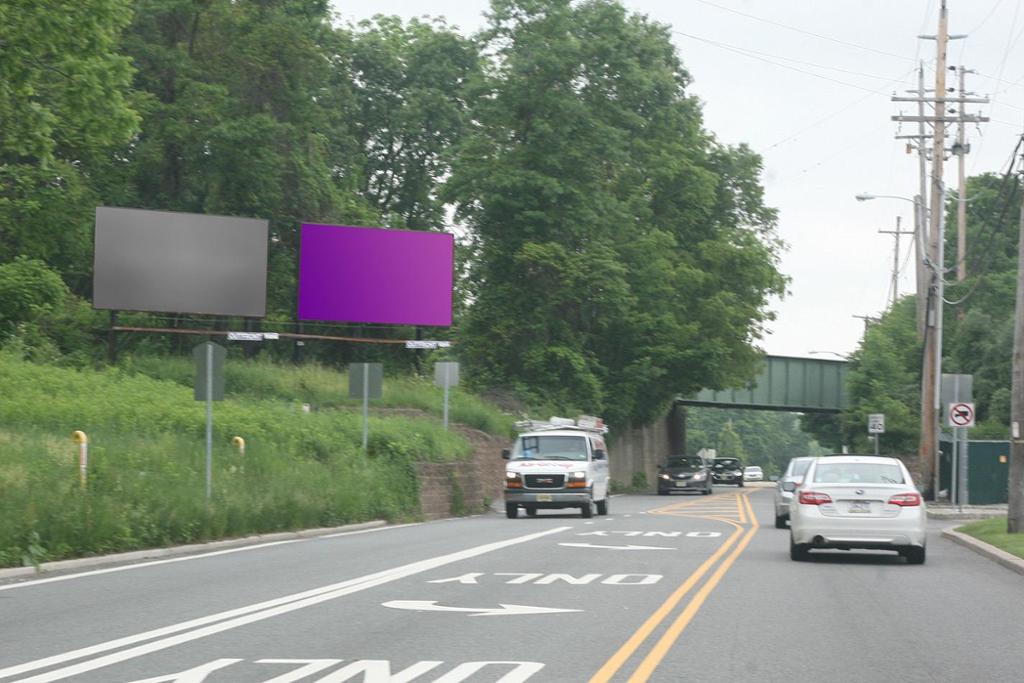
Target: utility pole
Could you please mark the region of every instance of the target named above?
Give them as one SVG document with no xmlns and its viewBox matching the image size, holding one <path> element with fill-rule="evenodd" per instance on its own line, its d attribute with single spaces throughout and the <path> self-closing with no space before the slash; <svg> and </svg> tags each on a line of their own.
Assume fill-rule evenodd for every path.
<svg viewBox="0 0 1024 683">
<path fill-rule="evenodd" d="M 931 188 L 928 254 L 933 270 L 930 321 L 931 333 L 925 333 L 921 401 L 921 418 L 919 448 L 919 467 L 929 498 L 933 499 L 939 488 L 936 483 L 938 451 L 938 378 L 941 371 L 941 353 L 943 278 L 944 265 L 940 253 L 943 238 L 941 227 L 944 212 L 943 162 L 945 151 L 946 85 L 946 57 L 948 37 L 948 16 L 946 0 L 942 0 L 936 42 L 936 69 Z"/>
<path fill-rule="evenodd" d="M 951 150 L 958 158 L 958 204 L 957 245 L 957 281 L 962 282 L 967 278 L 966 259 L 966 194 L 965 157 L 970 151 L 970 146 L 965 140 L 965 127 L 966 119 L 965 104 L 969 95 L 974 93 L 967 93 L 965 81 L 966 74 L 975 72 L 961 65 L 957 70 L 959 74 L 959 117 L 957 141 Z M 982 103 L 988 103 L 988 97 L 971 99 Z"/>
<path fill-rule="evenodd" d="M 915 235 L 915 231 L 901 231 L 900 227 L 901 223 L 901 217 L 897 216 L 896 221 L 896 230 L 877 230 L 881 234 L 889 234 L 893 235 L 895 239 L 894 260 L 892 275 L 892 297 L 891 306 L 895 308 L 898 298 L 899 259 L 900 249 L 900 235 Z"/>
<path fill-rule="evenodd" d="M 943 167 L 945 156 L 945 124 L 950 123 L 987 121 L 987 117 L 947 112 L 947 104 L 951 102 L 967 103 L 988 101 L 969 98 L 962 94 L 953 98 L 947 97 L 946 80 L 946 56 L 948 39 L 963 39 L 965 35 L 948 35 L 948 16 L 946 0 L 942 0 L 937 35 L 918 37 L 936 40 L 936 78 L 932 101 L 934 105 L 934 116 L 893 116 L 894 121 L 928 123 L 933 125 L 933 136 L 930 210 L 928 216 L 927 264 L 929 268 L 928 310 L 925 315 L 924 344 L 922 368 L 920 414 L 919 467 L 927 498 L 933 499 L 938 487 L 937 474 L 939 423 L 938 419 L 939 399 L 938 387 L 941 368 L 943 325 L 944 268 L 944 227 L 945 217 Z M 920 113 L 927 98 L 920 95 L 916 98 L 893 97 L 893 101 L 914 101 L 918 103 Z M 919 93 L 924 90 L 919 75 Z"/>
<path fill-rule="evenodd" d="M 875 316 L 865 315 L 853 315 L 852 317 L 864 320 L 864 331 L 865 337 L 871 324 L 880 322 L 880 318 Z"/>
<path fill-rule="evenodd" d="M 1008 533 L 1024 533 L 1024 430 L 1024 370 L 1024 193 L 1022 193 L 1022 208 L 1019 221 L 1018 274 L 1016 296 L 1012 366 L 1011 416 L 1011 457 L 1009 467 L 1008 498 Z"/>
<path fill-rule="evenodd" d="M 957 281 L 962 283 L 966 278 L 966 200 L 965 157 L 968 150 L 965 146 L 965 124 L 963 120 L 965 113 L 965 104 L 962 99 L 966 96 L 965 79 L 966 69 L 961 65 L 959 69 L 959 92 L 960 96 L 958 132 L 955 152 L 958 158 L 958 200 L 957 243 Z"/>
<path fill-rule="evenodd" d="M 914 140 L 907 143 L 907 153 L 916 148 L 918 155 L 919 177 L 919 192 L 915 199 L 915 265 L 917 338 L 920 343 L 924 340 L 928 296 L 929 278 L 926 263 L 926 249 L 929 242 L 927 193 L 928 185 L 927 150 L 925 141 L 930 138 L 925 129 L 925 123 L 928 119 L 925 113 L 926 93 L 931 92 L 924 87 L 924 65 L 921 61 L 918 70 L 918 89 L 905 91 L 916 95 L 912 99 L 893 96 L 892 101 L 916 101 L 918 106 L 916 135 L 896 135 L 897 139 Z"/>
</svg>

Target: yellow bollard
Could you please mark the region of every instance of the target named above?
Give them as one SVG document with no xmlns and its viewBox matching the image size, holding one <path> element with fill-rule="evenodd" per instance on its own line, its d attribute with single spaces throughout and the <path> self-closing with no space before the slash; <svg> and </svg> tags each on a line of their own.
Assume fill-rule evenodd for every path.
<svg viewBox="0 0 1024 683">
<path fill-rule="evenodd" d="M 88 438 L 86 433 L 77 429 L 72 435 L 73 441 L 79 445 L 79 464 L 80 488 L 85 489 L 87 481 L 88 447 Z"/>
<path fill-rule="evenodd" d="M 232 439 L 232 444 L 238 448 L 240 455 L 244 456 L 245 452 L 245 440 L 240 436 L 234 436 Z"/>
</svg>

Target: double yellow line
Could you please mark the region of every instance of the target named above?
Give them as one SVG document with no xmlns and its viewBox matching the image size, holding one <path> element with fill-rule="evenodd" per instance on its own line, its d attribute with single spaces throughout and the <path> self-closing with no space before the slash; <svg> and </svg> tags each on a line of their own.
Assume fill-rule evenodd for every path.
<svg viewBox="0 0 1024 683">
<path fill-rule="evenodd" d="M 721 517 L 713 518 L 734 525 L 735 530 L 717 550 L 680 585 L 634 633 L 590 680 L 590 683 L 605 683 L 613 678 L 662 623 L 666 620 L 685 597 L 717 563 L 717 567 L 708 579 L 692 597 L 679 614 L 670 624 L 628 679 L 629 683 L 640 683 L 648 680 L 708 597 L 757 532 L 759 525 L 747 495 L 736 494 L 741 521 L 749 520 L 751 525 L 748 529 L 740 523 Z"/>
</svg>

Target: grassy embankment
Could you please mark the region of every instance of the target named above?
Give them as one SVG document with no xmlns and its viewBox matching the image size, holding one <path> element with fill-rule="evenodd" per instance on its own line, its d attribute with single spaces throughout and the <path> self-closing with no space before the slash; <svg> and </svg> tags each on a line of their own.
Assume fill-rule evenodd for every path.
<svg viewBox="0 0 1024 683">
<path fill-rule="evenodd" d="M 981 520 L 961 526 L 957 530 L 1024 559 L 1024 534 L 1007 534 L 1007 519 L 1003 517 L 989 519 Z"/>
<path fill-rule="evenodd" d="M 230 359 L 226 367 L 227 400 L 214 404 L 213 500 L 205 502 L 205 404 L 192 400 L 192 365 L 188 359 L 144 358 L 111 370 L 79 370 L 28 363 L 9 353 L 0 354 L 0 566 L 283 530 L 369 520 L 410 518 L 417 514 L 418 494 L 412 464 L 421 460 L 450 460 L 467 456 L 472 448 L 460 435 L 445 431 L 433 416 L 371 416 L 368 457 L 361 450 L 361 414 L 347 408 L 347 378 L 341 373 L 318 366 L 292 367 Z M 427 381 L 413 378 L 385 378 L 385 398 L 374 405 L 440 412 L 440 392 Z M 510 420 L 477 398 L 456 390 L 452 398 L 451 419 L 494 433 L 507 434 Z M 69 434 L 79 428 L 90 435 L 88 488 L 79 488 L 76 449 Z M 229 443 L 234 434 L 246 438 L 244 458 Z M 314 412 L 302 412 L 301 403 L 311 403 Z"/>
</svg>

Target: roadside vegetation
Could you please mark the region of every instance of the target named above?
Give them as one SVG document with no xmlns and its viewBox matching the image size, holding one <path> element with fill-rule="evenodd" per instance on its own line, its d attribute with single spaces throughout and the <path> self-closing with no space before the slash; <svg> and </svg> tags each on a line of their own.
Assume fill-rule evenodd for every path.
<svg viewBox="0 0 1024 683">
<path fill-rule="evenodd" d="M 1024 534 L 1010 534 L 1007 530 L 1007 518 L 999 517 L 974 522 L 961 526 L 957 530 L 980 540 L 1023 559 L 1024 559 Z"/>
<path fill-rule="evenodd" d="M 410 518 L 418 513 L 418 494 L 413 468 L 415 461 L 457 459 L 470 454 L 469 443 L 428 414 L 372 415 L 367 456 L 361 452 L 361 415 L 338 403 L 315 399 L 341 396 L 345 376 L 323 367 L 283 368 L 267 363 L 228 363 L 230 395 L 214 406 L 214 493 L 211 505 L 205 502 L 205 404 L 194 401 L 190 382 L 154 377 L 133 366 L 96 370 L 67 368 L 28 362 L 10 351 L 0 351 L 0 454 L 0 566 L 250 534 L 368 520 Z M 439 393 L 424 381 L 407 378 L 395 381 L 391 404 L 432 409 L 429 398 Z M 480 427 L 509 431 L 499 412 L 473 397 L 460 394 L 455 405 Z M 78 428 L 90 435 L 88 487 L 79 488 L 77 450 L 69 435 Z M 185 373 L 186 367 L 175 359 L 150 359 L 141 365 L 173 372 Z M 229 444 L 235 434 L 247 440 L 244 457 Z M 301 402 L 313 403 L 311 412 L 303 412 Z"/>
</svg>

